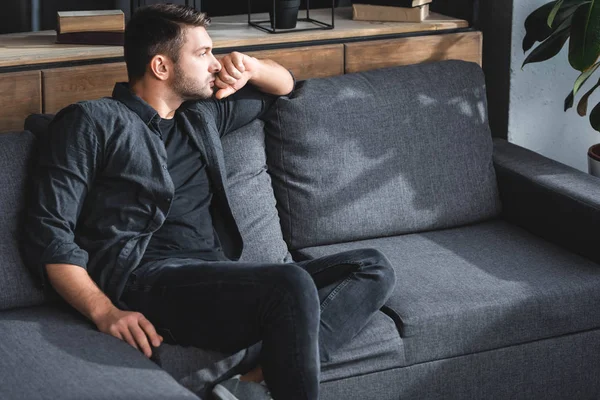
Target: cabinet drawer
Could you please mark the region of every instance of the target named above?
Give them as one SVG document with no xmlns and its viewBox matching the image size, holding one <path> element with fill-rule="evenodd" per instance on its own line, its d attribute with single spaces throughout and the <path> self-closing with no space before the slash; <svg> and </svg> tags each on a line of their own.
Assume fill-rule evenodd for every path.
<svg viewBox="0 0 600 400">
<path fill-rule="evenodd" d="M 128 81 L 125 63 L 111 63 L 106 64 L 50 69 L 42 71 L 43 81 L 43 109 L 45 113 L 55 113 L 66 106 L 81 100 L 90 100 L 112 95 L 115 82 Z"/>
<path fill-rule="evenodd" d="M 298 81 L 310 78 L 315 78 L 326 77 L 343 74 L 344 68 L 344 49 L 342 44 L 333 44 L 335 45 L 312 46 L 284 49 L 256 51 L 245 53 L 260 59 L 270 59 L 280 64 L 284 67 L 290 70 Z"/>
<path fill-rule="evenodd" d="M 349 73 L 400 65 L 406 65 L 432 61 L 436 61 L 454 59 L 475 62 L 481 65 L 482 53 L 482 37 L 481 32 L 458 33 L 413 37 L 385 40 L 377 40 L 345 44 L 345 73 Z"/>
<path fill-rule="evenodd" d="M 28 71 L 26 72 L 8 73 L 0 74 L 0 132 L 19 131 L 23 129 L 24 120 L 29 114 L 41 112 L 41 76 L 40 71 Z"/>
</svg>

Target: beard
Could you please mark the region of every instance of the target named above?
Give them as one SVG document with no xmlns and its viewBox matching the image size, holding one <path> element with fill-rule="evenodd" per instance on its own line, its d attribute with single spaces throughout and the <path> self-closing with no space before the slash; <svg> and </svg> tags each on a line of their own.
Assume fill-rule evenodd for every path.
<svg viewBox="0 0 600 400">
<path fill-rule="evenodd" d="M 212 97 L 213 93 L 208 81 L 203 85 L 199 82 L 186 75 L 186 74 L 176 63 L 175 65 L 174 78 L 172 87 L 175 94 L 176 94 L 184 101 L 206 99 Z"/>
</svg>

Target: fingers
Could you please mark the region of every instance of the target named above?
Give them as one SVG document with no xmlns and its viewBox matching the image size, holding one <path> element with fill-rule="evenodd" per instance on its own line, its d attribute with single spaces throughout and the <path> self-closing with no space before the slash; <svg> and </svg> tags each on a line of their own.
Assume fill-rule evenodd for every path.
<svg viewBox="0 0 600 400">
<path fill-rule="evenodd" d="M 135 340 L 132 335 L 127 326 L 125 326 L 125 328 L 120 330 L 119 332 L 121 336 L 122 340 L 123 340 L 133 347 L 139 350 L 139 349 Z"/>
<path fill-rule="evenodd" d="M 215 93 L 215 97 L 219 100 L 231 95 L 237 91 L 238 90 L 234 87 L 229 85 L 224 82 L 218 77 L 215 80 L 215 86 L 220 89 Z"/>
<path fill-rule="evenodd" d="M 152 346 L 157 347 L 162 343 L 163 337 L 158 334 L 150 321 L 145 318 L 143 314 L 136 312 L 126 312 L 120 311 L 108 324 L 102 325 L 105 329 L 100 330 L 126 342 L 133 347 L 143 352 L 147 357 L 151 357 L 152 353 Z"/>
<path fill-rule="evenodd" d="M 159 347 L 162 341 L 162 336 L 158 335 L 152 323 L 142 316 L 139 320 L 139 324 L 154 347 Z"/>
<path fill-rule="evenodd" d="M 146 335 L 138 323 L 129 325 L 129 329 L 135 340 L 137 344 L 137 348 L 141 350 L 147 357 L 151 357 L 152 353 L 152 350 L 149 343 Z"/>
<path fill-rule="evenodd" d="M 220 100 L 231 95 L 235 93 L 236 91 L 235 89 L 229 86 L 227 88 L 221 89 L 216 92 L 215 97 L 219 100 Z"/>
<path fill-rule="evenodd" d="M 224 59 L 223 66 L 222 70 L 220 71 L 224 76 L 226 78 L 230 78 L 225 82 L 232 84 L 243 77 L 243 72 L 244 70 L 243 63 L 240 62 L 235 64 L 233 59 L 228 57 L 228 58 Z"/>
<path fill-rule="evenodd" d="M 216 95 L 217 99 L 221 99 L 234 93 L 245 85 L 250 78 L 250 74 L 244 63 L 245 60 L 251 58 L 241 53 L 234 52 L 220 59 L 222 67 L 215 79 L 215 86 L 220 89 L 226 89 L 224 90 L 219 90 Z"/>
</svg>

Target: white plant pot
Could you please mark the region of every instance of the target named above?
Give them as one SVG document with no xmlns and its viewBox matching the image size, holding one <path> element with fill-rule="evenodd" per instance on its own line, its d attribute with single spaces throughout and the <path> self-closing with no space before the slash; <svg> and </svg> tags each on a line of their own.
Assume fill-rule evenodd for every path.
<svg viewBox="0 0 600 400">
<path fill-rule="evenodd" d="M 590 147 L 588 151 L 588 171 L 592 176 L 600 177 L 600 144 L 597 144 Z"/>
</svg>

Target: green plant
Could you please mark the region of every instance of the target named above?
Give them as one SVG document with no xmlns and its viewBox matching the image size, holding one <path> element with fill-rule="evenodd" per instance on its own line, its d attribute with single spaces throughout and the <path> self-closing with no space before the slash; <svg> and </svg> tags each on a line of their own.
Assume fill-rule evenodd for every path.
<svg viewBox="0 0 600 400">
<path fill-rule="evenodd" d="M 526 35 L 523 41 L 523 51 L 527 52 L 536 42 L 540 42 L 525 59 L 523 66 L 530 63 L 546 61 L 559 53 L 569 38 L 569 44 L 568 57 L 570 65 L 576 70 L 580 71 L 580 75 L 575 81 L 573 88 L 565 99 L 564 110 L 566 111 L 573 106 L 575 97 L 583 85 L 600 67 L 598 60 L 600 55 L 600 0 L 556 0 L 542 6 L 531 13 L 525 21 Z M 586 93 L 580 99 L 577 108 L 578 115 L 585 116 L 587 112 L 589 96 L 600 86 L 600 80 Z M 600 133 L 600 102 L 592 110 L 589 117 L 592 127 Z"/>
</svg>

